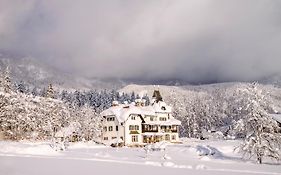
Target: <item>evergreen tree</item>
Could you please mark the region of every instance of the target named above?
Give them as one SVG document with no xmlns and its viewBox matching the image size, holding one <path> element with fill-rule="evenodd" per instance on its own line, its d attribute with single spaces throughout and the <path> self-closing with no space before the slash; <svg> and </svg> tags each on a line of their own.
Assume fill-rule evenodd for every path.
<svg viewBox="0 0 281 175">
<path fill-rule="evenodd" d="M 80 98 L 81 94 L 81 92 L 77 90 L 76 90 L 73 95 L 74 96 L 73 101 L 74 99 L 73 104 L 77 107 L 81 107 L 82 105 Z"/>
<path fill-rule="evenodd" d="M 60 99 L 65 102 L 67 102 L 67 101 L 68 97 L 67 99 L 68 95 L 68 92 L 65 90 L 63 90 L 60 95 Z"/>
<path fill-rule="evenodd" d="M 38 91 L 36 87 L 35 86 L 31 92 L 32 95 L 34 96 L 38 96 Z"/>
<path fill-rule="evenodd" d="M 1 88 L 2 88 L 4 92 L 9 93 L 11 92 L 12 88 L 12 84 L 10 78 L 9 68 L 6 68 L 5 72 L 2 73 L 0 78 Z"/>
<path fill-rule="evenodd" d="M 26 85 L 25 85 L 23 81 L 20 81 L 17 85 L 16 83 L 16 88 L 18 92 L 22 93 L 26 93 L 27 91 Z"/>
<path fill-rule="evenodd" d="M 130 98 L 129 102 L 135 102 L 136 98 L 136 96 L 134 90 L 131 94 L 131 98 Z"/>
<path fill-rule="evenodd" d="M 109 96 L 110 94 L 110 101 L 116 101 L 117 100 L 117 96 L 118 92 L 114 89 L 111 90 Z"/>
<path fill-rule="evenodd" d="M 49 84 L 48 88 L 46 92 L 45 97 L 50 98 L 54 98 L 55 96 L 55 92 L 52 85 L 53 84 Z"/>
<path fill-rule="evenodd" d="M 151 105 L 150 104 L 150 100 L 147 94 L 141 98 L 145 100 L 145 106 Z"/>
</svg>

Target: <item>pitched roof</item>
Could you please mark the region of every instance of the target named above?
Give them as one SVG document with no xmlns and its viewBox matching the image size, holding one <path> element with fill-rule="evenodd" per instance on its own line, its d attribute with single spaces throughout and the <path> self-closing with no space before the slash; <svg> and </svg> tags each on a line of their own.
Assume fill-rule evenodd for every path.
<svg viewBox="0 0 281 175">
<path fill-rule="evenodd" d="M 104 110 L 101 114 L 103 116 L 107 116 L 112 115 L 116 116 L 117 119 L 120 123 L 126 121 L 128 117 L 132 114 L 138 114 L 143 116 L 144 115 L 155 115 L 155 111 L 154 111 L 152 106 L 136 106 L 132 104 L 129 105 L 121 104 L 117 106 L 113 106 L 108 109 Z"/>
<path fill-rule="evenodd" d="M 159 102 L 154 104 L 150 106 L 136 106 L 132 104 L 128 105 L 124 104 L 121 104 L 117 106 L 113 106 L 108 109 L 104 110 L 101 114 L 103 116 L 107 116 L 114 115 L 120 123 L 126 121 L 128 117 L 132 114 L 135 114 L 143 116 L 145 115 L 149 115 L 156 116 L 156 113 L 170 113 L 172 112 L 172 108 L 162 101 Z"/>
</svg>

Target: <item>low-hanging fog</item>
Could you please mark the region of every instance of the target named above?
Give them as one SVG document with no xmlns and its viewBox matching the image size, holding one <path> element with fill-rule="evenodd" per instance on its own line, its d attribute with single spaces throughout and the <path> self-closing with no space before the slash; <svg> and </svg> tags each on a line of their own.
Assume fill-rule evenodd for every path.
<svg viewBox="0 0 281 175">
<path fill-rule="evenodd" d="M 176 79 L 199 83 L 233 81 L 250 81 L 281 73 L 281 1 L 275 0 L 201 0 L 160 0 L 154 1 L 146 0 L 142 1 L 132 0 L 84 0 L 78 1 L 58 0 L 31 0 L 27 1 L 19 0 L 0 0 L 0 52 L 33 57 L 41 60 L 59 69 L 89 77 L 134 79 L 139 80 L 155 80 Z"/>
</svg>

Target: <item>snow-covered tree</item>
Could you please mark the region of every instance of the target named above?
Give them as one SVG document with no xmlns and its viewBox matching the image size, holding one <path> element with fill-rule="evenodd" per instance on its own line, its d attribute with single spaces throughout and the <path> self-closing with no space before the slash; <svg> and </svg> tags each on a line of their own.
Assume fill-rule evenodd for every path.
<svg viewBox="0 0 281 175">
<path fill-rule="evenodd" d="M 135 102 L 136 98 L 136 96 L 134 90 L 131 94 L 130 102 Z"/>
<path fill-rule="evenodd" d="M 245 110 L 249 112 L 239 121 L 240 127 L 236 127 L 246 134 L 245 142 L 240 146 L 240 151 L 244 153 L 244 155 L 248 155 L 251 159 L 253 157 L 259 162 L 257 163 L 262 163 L 264 158 L 267 157 L 275 159 L 280 161 L 281 155 L 281 134 L 277 132 L 279 129 L 278 123 L 270 117 L 265 109 L 267 98 L 265 93 L 260 89 L 259 89 L 257 83 L 249 84 L 249 87 L 244 90 L 245 93 L 244 98 L 248 100 L 247 106 L 245 106 Z"/>
<path fill-rule="evenodd" d="M 50 98 L 54 98 L 55 96 L 55 92 L 53 88 L 53 85 L 51 84 L 50 83 L 46 92 L 45 97 Z"/>
<path fill-rule="evenodd" d="M 5 71 L 0 74 L 0 82 L 1 86 L 0 84 L 1 90 L 2 90 L 7 93 L 11 92 L 12 88 L 12 84 L 10 78 L 10 74 L 8 66 Z"/>
<path fill-rule="evenodd" d="M 142 99 L 145 100 L 145 106 L 151 105 L 150 104 L 150 100 L 147 94 L 143 96 Z"/>
<path fill-rule="evenodd" d="M 31 92 L 32 95 L 34 96 L 38 96 L 39 95 L 38 90 L 36 87 L 34 87 Z"/>
<path fill-rule="evenodd" d="M 16 90 L 21 93 L 28 93 L 28 88 L 26 84 L 22 81 L 18 82 L 20 83 L 16 83 Z"/>
</svg>

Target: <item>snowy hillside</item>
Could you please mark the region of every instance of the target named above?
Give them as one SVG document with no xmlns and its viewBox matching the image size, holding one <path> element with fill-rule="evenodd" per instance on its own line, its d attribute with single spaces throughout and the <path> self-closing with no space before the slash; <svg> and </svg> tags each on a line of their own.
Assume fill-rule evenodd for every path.
<svg viewBox="0 0 281 175">
<path fill-rule="evenodd" d="M 214 94 L 212 93 L 221 92 L 219 93 L 227 92 L 231 91 L 232 92 L 238 89 L 242 89 L 246 87 L 248 83 L 220 83 L 216 84 L 205 85 L 201 85 L 171 86 L 166 86 L 160 85 L 162 86 L 146 85 L 139 85 L 133 84 L 126 86 L 118 91 L 128 93 L 135 91 L 134 92 L 139 95 L 142 96 L 146 94 L 150 97 L 152 96 L 154 90 L 156 89 L 160 89 L 162 95 L 165 101 L 169 103 L 169 104 L 173 104 L 176 100 L 180 102 L 180 103 L 184 103 L 184 100 L 189 99 L 194 96 L 195 93 Z M 267 92 L 273 103 L 276 107 L 281 109 L 281 88 L 271 85 L 264 85 L 260 84 L 260 87 L 266 92 Z"/>
</svg>

